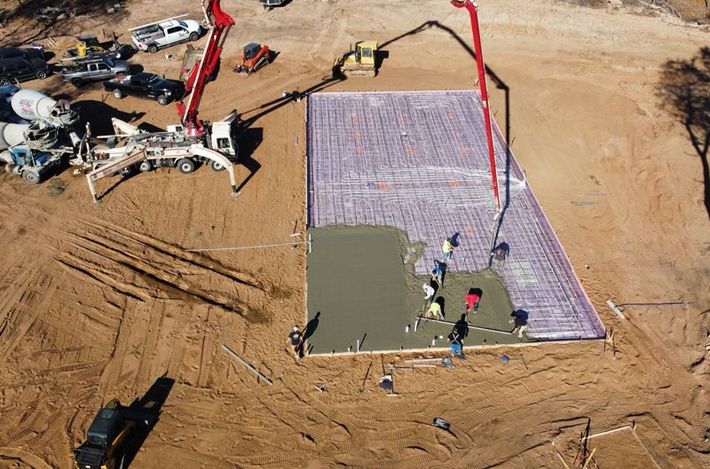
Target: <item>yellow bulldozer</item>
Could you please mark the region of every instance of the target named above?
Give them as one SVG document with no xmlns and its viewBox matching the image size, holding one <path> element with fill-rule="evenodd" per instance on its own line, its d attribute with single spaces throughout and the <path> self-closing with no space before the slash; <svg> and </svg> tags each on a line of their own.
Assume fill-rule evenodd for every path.
<svg viewBox="0 0 710 469">
<path fill-rule="evenodd" d="M 355 49 L 347 52 L 335 60 L 332 73 L 347 77 L 356 76 L 364 76 L 370 78 L 376 77 L 377 71 L 377 55 L 378 43 L 375 41 L 360 41 L 355 44 Z"/>
</svg>

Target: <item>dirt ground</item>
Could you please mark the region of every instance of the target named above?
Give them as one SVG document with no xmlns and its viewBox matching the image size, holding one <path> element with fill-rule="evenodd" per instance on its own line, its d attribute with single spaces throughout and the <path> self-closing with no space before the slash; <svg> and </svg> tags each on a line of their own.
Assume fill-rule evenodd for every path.
<svg viewBox="0 0 710 469">
<path fill-rule="evenodd" d="M 635 422 L 638 441 L 610 436 L 600 439 L 600 467 L 621 467 L 619 461 L 651 458 L 661 467 L 706 467 L 710 466 L 709 329 L 710 222 L 703 206 L 701 168 L 684 128 L 659 109 L 655 91 L 659 67 L 668 59 L 688 59 L 707 43 L 708 31 L 668 16 L 631 15 L 623 10 L 587 9 L 550 1 L 485 0 L 480 13 L 487 64 L 508 90 L 511 146 L 608 330 L 613 331 L 615 352 L 602 341 L 483 349 L 453 367 L 397 372 L 395 398 L 376 389 L 382 366 L 406 356 L 312 357 L 297 365 L 286 350 L 285 339 L 291 325 L 304 319 L 306 250 L 287 248 L 190 253 L 185 249 L 289 242 L 305 226 L 305 101 L 268 105 L 285 91 L 318 89 L 334 58 L 357 39 L 377 39 L 389 53 L 377 78 L 338 82 L 326 91 L 462 89 L 474 86 L 474 63 L 459 41 L 470 43 L 468 16 L 445 1 L 294 0 L 283 9 L 265 12 L 255 0 L 225 0 L 222 7 L 238 21 L 228 38 L 221 74 L 207 89 L 200 116 L 216 120 L 235 108 L 253 122 L 241 145 L 247 157 L 238 174 L 246 181 L 238 198 L 230 198 L 227 176 L 203 168 L 188 177 L 167 169 L 100 184 L 107 193 L 101 204 L 93 205 L 83 178 L 61 173 L 66 191 L 52 195 L 49 183 L 31 187 L 14 175 L 0 174 L 0 236 L 4 240 L 0 266 L 0 467 L 67 468 L 97 409 L 115 396 L 126 404 L 142 396 L 161 375 L 175 380 L 156 423 L 131 467 L 507 467 L 562 467 L 557 451 L 571 464 L 588 418 L 595 433 Z M 27 84 L 53 94 L 65 93 L 88 108 L 96 126 L 106 125 L 112 114 L 163 127 L 177 119 L 174 108 L 131 98 L 118 101 L 94 88 L 72 89 L 53 79 Z M 199 1 L 130 1 L 127 15 L 75 17 L 64 32 L 121 30 L 161 16 L 152 5 L 171 15 L 187 11 L 199 15 Z M 264 41 L 280 53 L 273 64 L 248 78 L 230 73 L 243 42 Z M 183 46 L 152 55 L 138 54 L 133 61 L 173 77 L 178 75 Z M 694 302 L 687 306 L 627 306 L 623 322 L 604 305 L 608 297 L 619 303 Z M 224 343 L 274 380 L 268 387 L 222 350 Z M 492 108 L 502 129 L 506 124 L 505 90 L 492 85 Z M 429 425 L 437 415 L 452 423 L 450 434 Z"/>
</svg>

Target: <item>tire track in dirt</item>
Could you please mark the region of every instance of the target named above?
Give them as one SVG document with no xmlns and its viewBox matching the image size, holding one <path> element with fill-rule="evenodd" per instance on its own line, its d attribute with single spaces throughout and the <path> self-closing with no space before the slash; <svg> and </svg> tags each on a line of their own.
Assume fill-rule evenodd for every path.
<svg viewBox="0 0 710 469">
<path fill-rule="evenodd" d="M 8 462 L 8 467 L 13 467 L 18 462 L 22 463 L 25 467 L 32 469 L 52 469 L 52 467 L 40 458 L 32 454 L 17 448 L 0 447 L 0 463 L 4 461 Z"/>
<path fill-rule="evenodd" d="M 123 363 L 128 351 L 129 345 L 127 336 L 129 336 L 132 329 L 137 329 L 135 315 L 134 311 L 137 306 L 136 302 L 129 300 L 126 304 L 123 314 L 120 327 L 117 332 L 116 338 L 112 348 L 112 354 L 109 362 L 104 369 L 99 381 L 99 389 L 98 393 L 102 400 L 106 400 L 110 389 L 112 395 L 117 384 L 122 381 L 126 373 L 122 371 L 124 365 Z"/>
<path fill-rule="evenodd" d="M 24 415 L 20 424 L 15 430 L 7 433 L 4 437 L 0 436 L 0 445 L 7 446 L 12 443 L 15 444 L 30 435 L 43 434 L 51 424 L 57 424 L 59 415 L 67 411 L 60 407 L 55 411 L 51 411 L 46 402 L 39 405 L 30 407 L 30 411 L 29 416 Z"/>
<path fill-rule="evenodd" d="M 75 256 L 71 256 L 59 252 L 55 259 L 66 272 L 82 281 L 88 280 L 101 289 L 107 289 L 119 295 L 143 302 L 149 300 L 150 296 L 142 291 L 134 285 L 119 281 L 106 273 L 102 272 L 103 269 L 100 264 L 84 261 Z"/>
<path fill-rule="evenodd" d="M 126 290 L 134 290 L 134 296 L 146 299 L 160 298 L 167 299 L 175 299 L 195 303 L 204 302 L 241 315 L 247 315 L 248 311 L 232 306 L 232 302 L 242 306 L 241 302 L 218 293 L 210 293 L 202 290 L 188 282 L 181 280 L 182 275 L 168 272 L 159 269 L 137 256 L 121 252 L 119 249 L 106 246 L 96 240 L 81 236 L 89 245 L 75 244 L 77 248 L 84 251 L 84 263 L 92 262 L 86 258 L 95 254 L 114 263 L 114 272 L 109 273 L 109 279 L 104 278 L 104 283 L 112 280 L 116 277 L 123 277 Z M 92 272 L 101 268 L 99 263 L 93 263 Z M 75 256 L 65 258 L 64 263 L 70 263 Z M 137 279 L 136 283 L 126 282 L 127 278 Z"/>
<path fill-rule="evenodd" d="M 3 307 L 7 312 L 2 313 L 3 323 L 0 327 L 0 335 L 3 339 L 4 348 L 0 343 L 0 362 L 4 362 L 22 340 L 38 319 L 42 311 L 47 310 L 47 305 L 52 302 L 53 293 L 56 289 L 52 284 L 52 280 L 50 276 L 39 271 L 31 271 L 26 276 L 20 277 L 20 281 L 13 284 L 11 291 L 17 292 L 8 298 Z"/>
<path fill-rule="evenodd" d="M 185 343 L 181 335 L 178 337 L 171 337 L 169 332 L 166 332 L 167 328 L 164 332 L 166 336 L 165 338 L 161 338 L 161 342 L 170 342 L 170 348 L 169 355 L 167 359 L 167 375 L 173 377 L 182 377 L 183 362 L 186 351 L 185 347 Z M 175 305 L 179 312 L 173 313 L 176 316 L 170 316 L 168 322 L 170 330 L 174 330 L 177 319 L 182 316 L 182 306 Z M 168 347 L 161 349 L 165 351 Z M 177 336 L 178 332 L 176 330 L 175 335 Z"/>
<path fill-rule="evenodd" d="M 220 263 L 200 254 L 186 252 L 180 247 L 101 221 L 83 218 L 70 225 L 60 218 L 33 207 L 26 216 L 31 217 L 45 216 L 48 224 L 57 227 L 48 234 L 54 242 L 38 239 L 37 245 L 52 252 L 62 267 L 83 279 L 88 278 L 100 286 L 108 286 L 114 293 L 144 300 L 166 293 L 182 300 L 210 304 L 228 312 L 236 313 L 253 322 L 262 322 L 266 320 L 265 310 L 270 294 L 278 298 L 287 298 L 290 294 L 276 285 L 266 285 L 250 274 L 226 267 Z M 207 277 L 213 279 L 210 283 L 218 289 L 208 291 L 201 287 Z"/>
<path fill-rule="evenodd" d="M 63 264 L 78 264 L 73 259 L 80 259 L 85 263 L 92 263 L 91 267 L 83 269 L 85 274 L 95 277 L 108 284 L 107 275 L 117 280 L 124 290 L 140 298 L 160 298 L 167 294 L 169 298 L 173 298 L 195 303 L 205 303 L 243 316 L 250 321 L 259 322 L 264 320 L 263 310 L 267 297 L 262 286 L 256 284 L 250 279 L 244 279 L 237 277 L 219 264 L 202 260 L 196 262 L 177 253 L 177 248 L 145 243 L 145 239 L 137 240 L 114 231 L 109 239 L 104 228 L 102 233 L 93 230 L 82 233 L 72 233 L 74 254 L 60 254 Z M 207 284 L 206 279 L 213 279 L 212 283 L 226 288 L 218 290 L 207 290 L 202 286 Z M 100 263 L 105 264 L 108 259 L 111 270 L 100 273 Z"/>
<path fill-rule="evenodd" d="M 170 261 L 177 260 L 190 265 L 196 265 L 205 269 L 214 271 L 239 284 L 263 290 L 267 290 L 264 283 L 247 273 L 231 269 L 214 260 L 205 257 L 199 254 L 187 252 L 183 249 L 175 245 L 113 225 L 94 222 L 86 222 L 87 225 L 96 228 L 101 231 L 112 233 L 125 237 L 127 240 L 131 240 L 140 247 L 141 245 L 152 248 L 156 253 L 161 254 Z"/>
<path fill-rule="evenodd" d="M 61 337 L 63 341 L 68 337 L 73 343 L 82 345 L 82 350 L 87 349 L 92 349 L 94 356 L 97 354 L 96 340 L 96 336 L 90 334 L 88 330 L 77 328 L 75 324 L 64 320 L 57 314 L 57 310 L 53 305 L 44 310 L 44 314 L 39 315 L 35 323 L 34 332 L 40 337 L 53 337 L 57 338 Z"/>
<path fill-rule="evenodd" d="M 167 304 L 164 302 L 160 302 L 159 306 L 150 309 L 146 328 L 144 330 L 144 336 L 142 346 L 142 350 L 136 350 L 136 354 L 140 354 L 140 361 L 134 382 L 133 395 L 140 395 L 151 383 L 151 378 L 164 374 L 166 370 L 155 370 L 157 364 L 154 359 L 158 349 L 159 336 L 161 332 L 160 326 L 163 322 L 166 311 Z"/>
<path fill-rule="evenodd" d="M 155 364 L 154 369 L 171 377 L 178 376 L 178 372 L 172 373 L 176 344 L 182 343 L 177 334 L 176 328 L 177 324 L 177 318 L 181 316 L 182 310 L 181 306 L 176 304 L 164 304 L 164 312 L 158 325 L 158 329 L 157 342 L 155 347 L 154 360 Z M 177 315 L 174 310 L 178 311 Z"/>
<path fill-rule="evenodd" d="M 10 271 L 4 279 L 2 291 L 11 293 L 5 297 L 5 301 L 0 306 L 0 315 L 1 319 L 0 326 L 0 337 L 6 345 L 0 348 L 0 360 L 4 360 L 11 351 L 17 327 L 18 315 L 19 311 L 16 307 L 23 292 L 22 285 L 25 285 L 34 272 L 28 270 L 24 272 L 17 268 Z M 11 279 L 15 279 L 15 282 L 7 282 Z"/>
</svg>

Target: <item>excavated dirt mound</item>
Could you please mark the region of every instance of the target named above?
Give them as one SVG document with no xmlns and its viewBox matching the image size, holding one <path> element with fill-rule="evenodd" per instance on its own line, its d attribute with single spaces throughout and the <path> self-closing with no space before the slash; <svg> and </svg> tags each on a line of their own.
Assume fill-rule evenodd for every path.
<svg viewBox="0 0 710 469">
<path fill-rule="evenodd" d="M 237 108 L 251 127 L 242 135 L 241 196 L 230 198 L 227 175 L 201 168 L 187 177 L 168 169 L 100 183 L 102 203 L 93 205 L 84 178 L 61 172 L 61 182 L 30 186 L 14 175 L 0 174 L 0 237 L 4 239 L 0 270 L 0 467 L 67 468 L 97 409 L 115 396 L 126 405 L 142 397 L 162 375 L 175 380 L 156 424 L 135 457 L 134 467 L 431 467 L 556 467 L 560 453 L 570 465 L 579 447 L 577 439 L 591 417 L 593 433 L 636 422 L 636 433 L 660 467 L 702 467 L 710 464 L 707 338 L 710 221 L 702 203 L 702 169 L 684 128 L 659 109 L 655 90 L 660 66 L 669 59 L 690 59 L 707 41 L 707 32 L 669 16 L 640 16 L 538 0 L 526 2 L 487 0 L 480 12 L 487 63 L 498 84 L 490 83 L 492 108 L 502 129 L 509 126 L 511 146 L 614 341 L 483 349 L 452 368 L 397 369 L 394 398 L 376 387 L 387 365 L 410 357 L 369 355 L 304 359 L 298 366 L 287 351 L 286 336 L 292 324 L 305 318 L 306 247 L 193 252 L 185 250 L 290 243 L 294 232 L 305 232 L 305 101 L 282 99 L 282 92 L 303 91 L 460 89 L 474 86 L 474 62 L 464 46 L 471 40 L 467 14 L 443 1 L 347 1 L 293 0 L 285 8 L 266 11 L 254 0 L 224 1 L 222 6 L 238 20 L 227 41 L 219 77 L 208 85 L 200 116 L 215 121 Z M 117 100 L 93 86 L 77 90 L 54 77 L 24 85 L 89 103 L 86 112 L 107 117 L 113 113 L 161 128 L 177 120 L 175 108 L 133 98 Z M 326 81 L 333 59 L 361 39 L 377 39 L 388 54 L 376 79 Z M 148 1 L 132 1 L 123 16 L 78 16 L 49 30 L 54 35 L 113 29 L 122 32 L 160 16 Z M 247 77 L 230 73 L 247 41 L 263 41 L 279 53 L 274 63 Z M 184 45 L 152 55 L 140 53 L 132 61 L 170 77 L 178 76 Z M 635 459 L 642 445 L 611 437 L 599 439 L 599 463 Z M 199 17 L 199 2 L 159 1 L 166 16 L 186 12 Z M 623 322 L 604 305 L 609 297 L 619 304 L 693 302 L 688 305 L 626 306 Z M 271 387 L 222 350 L 224 343 L 273 381 Z M 2 31 L 7 34 L 39 33 L 30 21 Z M 430 425 L 437 415 L 451 423 L 450 433 Z"/>
</svg>

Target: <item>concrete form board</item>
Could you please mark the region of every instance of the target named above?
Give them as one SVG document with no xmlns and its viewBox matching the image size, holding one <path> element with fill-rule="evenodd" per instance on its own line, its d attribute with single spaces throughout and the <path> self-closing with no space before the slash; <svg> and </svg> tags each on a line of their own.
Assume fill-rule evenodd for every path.
<svg viewBox="0 0 710 469">
<path fill-rule="evenodd" d="M 417 275 L 425 275 L 441 255 L 441 245 L 445 237 L 459 233 L 459 245 L 449 268 L 449 272 L 475 272 L 487 267 L 496 205 L 492 196 L 481 104 L 478 93 L 470 91 L 318 93 L 309 97 L 307 117 L 308 187 L 308 206 L 309 226 L 317 228 L 335 225 L 355 226 L 359 225 L 392 226 L 407 232 L 411 243 L 422 242 L 427 246 L 415 265 Z M 531 336 L 547 340 L 602 338 L 606 332 L 597 314 L 583 290 L 562 247 L 512 153 L 506 150 L 505 141 L 496 128 L 495 145 L 502 202 L 506 207 L 497 240 L 509 243 L 511 250 L 507 264 L 499 270 L 515 307 L 530 312 L 529 329 Z"/>
</svg>

